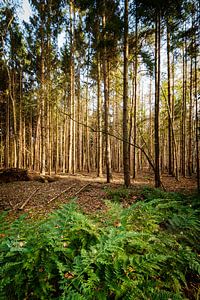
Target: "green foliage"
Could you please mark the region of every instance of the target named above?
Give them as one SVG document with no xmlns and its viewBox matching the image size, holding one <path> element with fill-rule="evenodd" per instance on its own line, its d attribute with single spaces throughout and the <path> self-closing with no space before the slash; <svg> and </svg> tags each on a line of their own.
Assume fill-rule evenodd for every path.
<svg viewBox="0 0 200 300">
<path fill-rule="evenodd" d="M 123 199 L 128 199 L 131 195 L 133 191 L 130 189 L 123 187 L 115 189 L 108 189 L 107 188 L 106 193 L 109 199 L 112 199 L 114 201 L 119 202 Z"/>
<path fill-rule="evenodd" d="M 198 255 L 198 239 L 200 229 L 197 215 L 199 211 L 193 207 L 192 200 L 182 199 L 180 195 L 164 193 L 158 190 L 144 189 L 145 200 L 136 203 L 128 208 L 124 208 L 118 203 L 111 201 L 107 201 L 107 210 L 97 217 L 88 217 L 79 211 L 75 203 L 71 203 L 56 211 L 47 220 L 35 222 L 25 221 L 23 217 L 10 224 L 6 223 L 5 215 L 0 218 L 1 233 L 0 254 L 0 299 L 65 299 L 69 300 L 90 299 L 102 300 L 107 299 L 160 299 L 188 299 L 186 294 L 188 290 L 189 278 L 199 279 L 200 271 L 200 261 Z M 113 196 L 128 197 L 130 190 L 119 190 L 114 192 L 109 190 L 108 194 Z M 197 291 L 193 290 L 194 298 Z"/>
</svg>

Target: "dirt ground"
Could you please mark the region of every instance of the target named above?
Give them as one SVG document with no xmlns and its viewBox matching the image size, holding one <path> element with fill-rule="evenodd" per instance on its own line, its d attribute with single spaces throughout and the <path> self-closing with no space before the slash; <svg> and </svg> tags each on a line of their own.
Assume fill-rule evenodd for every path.
<svg viewBox="0 0 200 300">
<path fill-rule="evenodd" d="M 60 176 L 58 180 L 50 183 L 48 182 L 43 183 L 36 181 L 18 181 L 6 183 L 0 183 L 0 211 L 6 210 L 10 210 L 9 215 L 14 218 L 23 213 L 27 213 L 30 218 L 41 218 L 47 215 L 53 210 L 60 207 L 63 204 L 69 202 L 70 199 L 75 198 L 77 202 L 83 210 L 88 213 L 92 213 L 96 211 L 103 210 L 105 206 L 103 201 L 106 197 L 106 188 L 115 188 L 123 186 L 123 174 L 114 174 L 112 182 L 113 183 L 107 184 L 105 178 L 97 178 L 95 174 L 77 174 L 75 175 L 70 175 Z M 179 182 L 178 182 L 172 177 L 163 174 L 162 179 L 162 183 L 167 191 L 175 191 L 185 193 L 193 193 L 196 189 L 196 183 L 195 178 L 181 178 Z M 143 186 L 154 186 L 154 179 L 152 174 L 147 173 L 138 176 L 137 180 L 132 180 L 132 187 L 136 192 L 137 195 Z"/>
</svg>

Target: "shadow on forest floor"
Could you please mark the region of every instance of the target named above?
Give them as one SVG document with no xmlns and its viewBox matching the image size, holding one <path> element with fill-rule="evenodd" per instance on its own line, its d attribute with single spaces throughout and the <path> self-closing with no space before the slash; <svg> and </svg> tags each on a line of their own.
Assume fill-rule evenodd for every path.
<svg viewBox="0 0 200 300">
<path fill-rule="evenodd" d="M 0 183 L 0 211 L 10 209 L 9 216 L 14 218 L 25 212 L 31 218 L 42 218 L 48 215 L 53 210 L 59 208 L 62 204 L 67 203 L 70 199 L 75 198 L 77 202 L 86 213 L 91 213 L 105 209 L 104 200 L 106 197 L 106 188 L 115 188 L 123 186 L 123 174 L 118 173 L 114 173 L 112 183 L 108 184 L 107 185 L 105 177 L 101 178 L 97 178 L 95 173 L 78 173 L 73 175 L 60 175 L 58 180 L 53 182 L 23 181 L 19 181 L 4 183 Z M 172 177 L 164 174 L 162 177 L 162 182 L 167 191 L 173 192 L 190 193 L 195 193 L 196 189 L 196 182 L 195 178 L 181 178 L 179 182 Z M 154 179 L 153 174 L 147 172 L 142 174 L 139 174 L 135 180 L 131 179 L 132 188 L 135 192 L 138 195 L 144 186 L 154 187 Z"/>
</svg>

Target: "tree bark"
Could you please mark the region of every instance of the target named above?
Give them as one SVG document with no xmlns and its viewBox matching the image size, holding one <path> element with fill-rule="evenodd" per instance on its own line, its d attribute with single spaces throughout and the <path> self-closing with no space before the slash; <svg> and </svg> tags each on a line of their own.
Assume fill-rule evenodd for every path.
<svg viewBox="0 0 200 300">
<path fill-rule="evenodd" d="M 133 128 L 133 143 L 136 144 L 137 142 L 137 81 L 138 55 L 138 49 L 137 45 L 138 41 L 138 26 L 137 7 L 137 1 L 136 1 L 135 26 L 135 55 L 134 74 L 134 106 L 133 117 L 134 121 Z M 135 180 L 136 174 L 136 168 L 137 170 L 136 162 L 136 158 L 137 150 L 134 146 L 133 151 L 133 177 Z"/>
<path fill-rule="evenodd" d="M 75 107 L 74 98 L 74 43 L 73 39 L 74 37 L 73 18 L 73 12 L 72 1 L 70 1 L 70 89 L 69 93 L 70 97 L 69 105 L 70 109 L 70 114 L 74 119 L 74 105 Z M 71 118 L 70 120 L 69 131 L 69 148 L 68 167 L 68 172 L 70 173 L 74 173 L 75 169 L 74 153 L 75 149 L 74 148 L 74 123 Z"/>
<path fill-rule="evenodd" d="M 191 176 L 192 174 L 192 117 L 193 99 L 193 76 L 192 71 L 193 61 L 191 56 L 190 65 L 190 97 L 189 112 L 188 129 L 188 158 L 187 162 L 188 168 L 188 175 Z"/>
<path fill-rule="evenodd" d="M 195 95 L 196 109 L 196 145 L 196 163 L 197 181 L 197 190 L 200 195 L 200 160 L 199 149 L 200 131 L 200 120 L 199 116 L 200 112 L 200 108 L 198 102 L 198 97 L 197 80 L 197 52 L 195 55 L 195 72 L 194 77 L 195 75 L 194 84 Z M 196 41 L 195 39 L 195 43 L 196 45 Z"/>
<path fill-rule="evenodd" d="M 107 183 L 110 183 L 112 175 L 111 176 L 110 157 L 109 144 L 108 125 L 108 120 L 109 106 L 109 102 L 108 83 L 107 69 L 108 65 L 107 58 L 106 40 L 106 36 L 105 29 L 106 25 L 105 6 L 105 0 L 104 2 L 104 10 L 102 19 L 103 27 L 104 46 L 103 49 L 103 57 L 102 61 L 103 65 L 103 71 L 104 91 L 104 121 L 105 141 L 105 157 L 106 169 L 106 173 Z"/>
<path fill-rule="evenodd" d="M 182 105 L 181 112 L 182 110 L 181 127 L 181 146 L 180 151 L 181 149 L 180 157 L 181 161 L 180 163 L 181 167 L 181 171 L 184 178 L 186 175 L 186 155 L 185 151 L 186 147 L 186 105 L 187 87 L 187 63 L 186 46 L 187 48 L 186 37 L 185 39 L 183 49 L 183 79 L 182 100 Z"/>
<path fill-rule="evenodd" d="M 168 22 L 167 23 L 167 64 L 168 82 L 168 174 L 171 175 L 173 174 L 172 163 L 172 143 L 171 124 L 172 122 L 171 117 L 171 109 L 172 111 L 171 104 L 171 79 L 170 56 L 170 30 Z"/>
<path fill-rule="evenodd" d="M 155 133 L 154 134 L 155 157 L 155 187 L 158 187 L 157 188 L 161 186 L 160 173 L 160 143 L 159 138 L 160 140 L 159 133 L 159 113 L 160 93 L 160 13 L 158 13 L 156 17 L 155 41 L 155 110 L 154 129 Z"/>
<path fill-rule="evenodd" d="M 5 168 L 9 168 L 10 166 L 10 103 L 9 96 L 7 96 L 6 107 L 6 132 L 4 152 L 4 158 L 5 156 L 4 162 L 4 166 Z"/>
<path fill-rule="evenodd" d="M 128 187 L 130 184 L 130 156 L 129 149 L 130 151 L 128 140 L 129 142 L 128 131 L 128 0 L 125 0 L 125 5 L 124 10 L 125 8 L 124 19 L 124 64 L 123 85 L 123 159 L 124 179 L 124 184 Z"/>
<path fill-rule="evenodd" d="M 41 175 L 45 175 L 46 167 L 46 129 L 45 110 L 45 95 L 44 91 L 45 77 L 45 73 L 44 58 L 45 60 L 44 53 L 44 27 L 43 29 L 44 23 L 43 17 L 44 11 L 44 4 L 41 4 L 42 16 L 42 21 L 40 30 L 41 30 L 41 74 L 40 73 L 41 79 L 41 95 L 40 99 L 41 105 L 41 167 L 40 171 Z"/>
<path fill-rule="evenodd" d="M 103 176 L 102 159 L 102 146 L 103 148 L 102 139 L 102 104 L 100 87 L 101 77 L 100 62 L 100 58 L 98 53 L 97 56 L 97 126 L 98 130 L 97 137 L 97 177 L 101 177 Z"/>
</svg>

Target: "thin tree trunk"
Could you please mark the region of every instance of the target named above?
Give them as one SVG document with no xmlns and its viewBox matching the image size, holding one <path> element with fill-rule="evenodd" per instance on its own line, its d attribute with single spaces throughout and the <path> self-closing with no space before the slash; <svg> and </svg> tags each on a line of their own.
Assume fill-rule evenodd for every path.
<svg viewBox="0 0 200 300">
<path fill-rule="evenodd" d="M 197 80 L 197 55 L 196 53 L 195 60 L 195 68 L 194 89 L 195 93 L 196 111 L 196 147 L 196 162 L 197 168 L 196 166 L 197 178 L 197 190 L 200 195 L 200 160 L 199 149 L 200 131 L 200 121 L 199 117 L 200 109 L 198 102 L 198 97 Z M 195 43 L 196 45 L 196 40 Z"/>
<path fill-rule="evenodd" d="M 101 79 L 100 60 L 99 55 L 98 53 L 97 62 L 97 120 L 97 126 L 98 130 L 97 137 L 97 177 L 101 177 L 103 176 L 102 161 L 102 145 L 103 147 L 102 140 L 102 104 L 100 86 Z"/>
<path fill-rule="evenodd" d="M 171 64 L 170 57 L 170 31 L 168 21 L 167 23 L 167 64 L 168 82 L 168 113 L 169 111 L 168 116 L 168 174 L 171 175 L 173 174 L 172 163 L 172 146 L 171 129 L 171 121 L 172 123 L 171 116 L 171 79 L 171 73 L 170 62 Z"/>
<path fill-rule="evenodd" d="M 70 120 L 67 120 L 66 115 L 64 115 L 64 119 L 62 123 L 61 122 L 60 131 L 61 131 L 60 138 L 61 142 L 60 151 L 60 165 L 62 169 L 62 172 L 65 173 L 67 168 L 66 169 L 67 152 L 68 154 L 67 144 L 68 140 L 67 138 L 68 128 L 67 124 L 71 122 Z M 64 111 L 68 110 L 67 109 L 67 96 L 65 93 L 65 98 Z"/>
<path fill-rule="evenodd" d="M 80 118 L 80 112 L 81 108 L 80 97 L 81 90 L 80 92 L 81 87 L 80 80 L 80 61 L 80 55 L 78 58 L 78 62 L 77 79 L 77 128 L 76 126 L 77 130 L 76 138 L 77 142 L 77 168 L 80 172 L 81 168 L 81 134 L 80 129 L 81 131 Z"/>
<path fill-rule="evenodd" d="M 46 129 L 45 110 L 45 93 L 44 95 L 45 89 L 44 91 L 45 78 L 44 53 L 44 27 L 43 29 L 44 24 L 42 21 L 41 26 L 41 95 L 40 99 L 41 105 L 41 167 L 40 171 L 42 175 L 45 175 L 46 167 Z M 41 4 L 42 14 L 44 13 L 44 6 L 45 5 Z"/>
<path fill-rule="evenodd" d="M 26 150 L 26 127 L 25 116 L 23 116 L 22 121 L 22 168 L 27 168 L 29 167 L 28 154 Z"/>
<path fill-rule="evenodd" d="M 124 184 L 128 187 L 130 184 L 130 155 L 129 150 L 130 150 L 128 142 L 129 139 L 128 134 L 128 82 L 128 0 L 125 0 L 125 4 L 124 25 L 124 64 L 123 85 L 123 158 L 124 178 Z"/>
<path fill-rule="evenodd" d="M 29 134 L 29 143 L 30 155 L 30 159 L 29 166 L 30 170 L 33 170 L 34 158 L 34 154 L 33 139 L 33 112 L 31 108 L 31 110 L 29 124 L 29 129 L 30 127 Z"/>
<path fill-rule="evenodd" d="M 190 96 L 189 113 L 188 131 L 188 173 L 190 177 L 192 174 L 192 117 L 193 99 L 193 85 L 192 80 L 193 82 L 192 66 L 193 66 L 192 62 L 192 58 L 191 56 L 190 67 Z"/>
<path fill-rule="evenodd" d="M 159 187 L 161 186 L 160 173 L 160 143 L 159 138 L 160 140 L 159 133 L 159 112 L 160 92 L 160 14 L 158 13 L 156 17 L 156 21 L 155 40 L 155 117 L 154 124 L 155 138 L 154 142 L 155 148 L 155 187 Z"/>
<path fill-rule="evenodd" d="M 86 168 L 88 173 L 90 173 L 90 137 L 88 125 L 88 114 L 89 104 L 88 106 L 89 98 L 88 100 L 89 96 L 88 93 L 89 75 L 87 70 L 87 76 L 86 93 L 86 113 L 85 111 L 86 115 L 86 126 L 85 131 L 86 129 L 86 146 L 85 144 L 86 148 Z"/>
<path fill-rule="evenodd" d="M 35 171 L 39 172 L 40 171 L 41 161 L 40 153 L 41 145 L 41 106 L 39 101 L 38 99 L 37 108 L 37 119 L 36 126 L 34 134 L 35 141 L 34 152 L 34 162 L 33 166 L 34 170 Z M 38 98 L 39 100 L 39 96 L 38 94 Z"/>
<path fill-rule="evenodd" d="M 18 154 L 17 167 L 20 168 L 22 167 L 22 71 L 20 68 L 19 81 L 19 121 L 18 138 Z"/>
<path fill-rule="evenodd" d="M 75 121 L 76 119 L 76 111 L 75 86 L 75 53 L 74 55 L 75 49 L 75 39 L 74 35 L 75 29 L 75 10 L 73 6 L 73 11 L 72 30 L 72 68 L 72 116 Z M 74 175 L 75 174 L 77 169 L 76 150 L 76 122 L 73 122 L 73 167 L 72 171 Z"/>
<path fill-rule="evenodd" d="M 182 93 L 183 97 L 182 102 L 182 109 L 181 128 L 181 156 L 180 154 L 181 162 L 181 171 L 184 178 L 186 175 L 186 167 L 185 169 L 186 163 L 186 155 L 185 151 L 186 147 L 186 105 L 187 87 L 187 65 L 186 46 L 186 38 L 185 40 L 183 50 L 183 89 Z"/>
<path fill-rule="evenodd" d="M 152 140 L 153 142 L 152 133 L 153 133 L 152 126 L 152 78 L 150 77 L 149 95 L 149 151 L 151 158 L 153 155 L 153 145 Z M 150 164 L 149 167 L 150 168 L 151 168 Z"/>
<path fill-rule="evenodd" d="M 58 117 L 58 110 L 56 107 L 56 124 L 55 139 L 55 174 L 58 174 L 59 168 L 59 136 L 58 138 L 59 132 Z"/>
<path fill-rule="evenodd" d="M 70 98 L 69 104 L 70 110 L 70 115 L 73 119 L 74 117 L 74 112 L 75 114 L 74 105 L 74 43 L 73 39 L 74 37 L 73 18 L 73 12 L 72 1 L 70 1 L 70 92 L 69 90 Z M 75 164 L 74 157 L 74 150 L 75 152 L 74 145 L 74 127 L 75 125 L 71 118 L 70 117 L 69 134 L 69 149 L 68 168 L 68 172 L 70 173 L 74 173 L 75 169 L 73 168 L 75 167 L 74 162 Z"/>
<path fill-rule="evenodd" d="M 7 97 L 6 106 L 6 135 L 5 140 L 4 155 L 5 159 L 4 160 L 4 166 L 5 168 L 9 168 L 10 164 L 10 103 L 9 96 Z"/>
<path fill-rule="evenodd" d="M 109 100 L 108 85 L 107 66 L 107 53 L 106 44 L 104 44 L 103 55 L 103 70 L 104 90 L 104 121 L 105 141 L 105 155 L 106 171 L 107 183 L 110 183 L 112 175 L 111 174 L 110 162 L 109 143 L 108 126 L 108 122 L 109 104 Z M 105 0 L 104 3 L 104 12 L 102 20 L 103 26 L 104 30 L 106 25 L 105 8 Z M 106 41 L 106 37 L 104 32 L 104 42 Z"/>
<path fill-rule="evenodd" d="M 11 148 L 12 150 L 12 165 L 15 169 L 17 166 L 18 155 L 17 132 L 17 117 L 16 100 L 16 85 L 15 70 L 13 70 L 11 77 L 11 82 L 10 87 L 11 89 L 10 94 L 12 106 L 12 110 L 13 116 L 12 114 L 13 120 L 12 124 L 13 136 L 13 147 Z"/>
<path fill-rule="evenodd" d="M 134 75 L 134 105 L 133 118 L 134 122 L 133 127 L 133 143 L 136 144 L 137 142 L 137 77 L 138 53 L 138 49 L 137 45 L 138 41 L 138 27 L 137 8 L 137 0 L 136 3 L 136 8 L 135 27 L 135 45 L 136 43 L 135 50 L 135 56 Z M 136 176 L 136 168 L 137 170 L 136 159 L 137 150 L 134 146 L 133 151 L 133 177 L 135 180 Z"/>
</svg>

